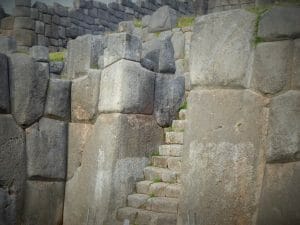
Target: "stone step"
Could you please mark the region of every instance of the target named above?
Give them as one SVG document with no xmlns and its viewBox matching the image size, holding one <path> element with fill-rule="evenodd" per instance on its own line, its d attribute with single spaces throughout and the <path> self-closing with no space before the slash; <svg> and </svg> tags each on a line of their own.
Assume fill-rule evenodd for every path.
<svg viewBox="0 0 300 225">
<path fill-rule="evenodd" d="M 130 207 L 126 207 L 118 210 L 117 217 L 118 221 L 124 222 L 125 219 L 129 220 L 129 224 L 132 225 L 176 225 L 177 221 L 177 216 L 176 214 L 168 213 L 159 213 L 145 210 L 141 209 L 138 209 Z"/>
<path fill-rule="evenodd" d="M 185 120 L 186 119 L 186 115 L 187 111 L 186 109 L 183 109 L 179 111 L 179 119 L 181 120 Z"/>
<path fill-rule="evenodd" d="M 172 125 L 172 130 L 174 131 L 183 132 L 185 128 L 186 121 L 184 120 L 173 120 Z"/>
<path fill-rule="evenodd" d="M 174 144 L 170 144 L 168 145 L 160 145 L 159 148 L 159 155 L 164 156 L 181 156 L 183 151 L 183 145 Z"/>
<path fill-rule="evenodd" d="M 150 197 L 149 195 L 145 194 L 130 194 L 132 195 L 128 195 L 127 199 L 127 203 L 129 207 L 138 208 L 146 208 L 147 202 L 147 201 Z"/>
<path fill-rule="evenodd" d="M 164 197 L 179 198 L 181 190 L 182 185 L 177 183 L 173 184 L 163 182 L 143 181 L 141 181 L 136 184 L 136 189 L 138 194 L 142 194 L 151 196 L 160 197 Z"/>
<path fill-rule="evenodd" d="M 166 133 L 165 138 L 165 142 L 168 144 L 183 144 L 183 132 L 177 132 L 171 131 L 173 132 L 166 132 L 165 135 Z"/>
<path fill-rule="evenodd" d="M 160 197 L 152 197 L 148 199 L 146 205 L 146 209 L 151 211 L 163 213 L 177 213 L 178 211 L 178 201 L 180 201 L 176 198 Z"/>
<path fill-rule="evenodd" d="M 180 173 L 175 171 L 170 170 L 166 168 L 162 168 L 149 166 L 149 167 L 144 168 L 144 172 L 145 180 L 155 181 L 157 180 L 169 183 L 176 183 L 177 181 L 177 179 L 180 175 Z"/>
<path fill-rule="evenodd" d="M 169 168 L 170 170 L 174 170 L 179 172 L 181 171 L 182 157 L 163 156 L 153 156 L 152 159 L 152 165 L 155 167 L 165 168 Z"/>
</svg>

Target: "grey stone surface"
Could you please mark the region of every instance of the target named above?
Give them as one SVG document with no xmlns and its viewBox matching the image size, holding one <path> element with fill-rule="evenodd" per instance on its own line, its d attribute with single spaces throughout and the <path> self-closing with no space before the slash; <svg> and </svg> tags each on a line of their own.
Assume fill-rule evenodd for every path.
<svg viewBox="0 0 300 225">
<path fill-rule="evenodd" d="M 143 16 L 142 19 L 142 25 L 143 27 L 147 27 L 149 24 L 151 16 L 149 15 L 145 15 L 147 16 Z"/>
<path fill-rule="evenodd" d="M 97 112 L 97 108 L 98 104 L 100 83 L 101 71 L 99 70 L 90 70 L 86 76 L 72 80 L 72 84 L 71 105 L 71 113 L 72 121 L 88 121 L 94 119 Z"/>
<path fill-rule="evenodd" d="M 255 50 L 254 61 L 252 71 L 252 79 L 251 86 L 255 89 L 267 94 L 274 94 L 286 88 L 290 79 L 290 75 L 292 43 L 291 41 L 280 41 L 278 42 L 267 42 L 258 44 Z"/>
<path fill-rule="evenodd" d="M 18 29 L 14 31 L 15 37 L 16 40 L 19 45 L 21 45 L 29 47 L 33 46 L 36 42 L 36 36 L 34 31 L 25 29 Z"/>
<path fill-rule="evenodd" d="M 257 225 L 266 225 L 264 224 L 281 225 L 283 224 L 288 225 L 294 225 L 300 223 L 300 205 L 298 200 L 300 197 L 300 191 L 299 193 L 300 185 L 300 162 L 292 162 L 294 163 L 274 164 L 267 164 L 265 171 L 264 180 L 258 214 Z"/>
<path fill-rule="evenodd" d="M 33 123 L 39 119 L 42 115 L 44 110 L 44 106 L 46 98 L 46 92 L 48 83 L 49 75 L 49 68 L 47 63 L 34 62 L 34 60 L 30 57 L 25 54 L 12 54 L 10 57 L 9 68 L 10 66 L 10 87 L 11 109 L 12 113 L 18 124 L 23 126 L 27 126 Z"/>
<path fill-rule="evenodd" d="M 11 115 L 0 115 L 0 184 L 0 220 L 1 224 L 13 225 L 17 223 L 20 223 L 23 206 L 24 184 L 26 177 L 26 166 L 25 143 L 25 138 L 24 131 L 18 127 Z"/>
<path fill-rule="evenodd" d="M 172 36 L 171 40 L 173 45 L 174 51 L 174 58 L 177 59 L 182 59 L 184 58 L 185 50 L 185 37 L 183 33 L 181 32 L 175 32 Z"/>
<path fill-rule="evenodd" d="M 152 71 L 158 72 L 159 66 L 160 44 L 161 46 L 160 40 L 157 38 L 143 43 L 142 46 L 141 65 L 146 68 Z"/>
<path fill-rule="evenodd" d="M 15 51 L 16 49 L 16 40 L 14 38 L 8 37 L 0 37 L 0 52 L 3 53 L 10 53 Z"/>
<path fill-rule="evenodd" d="M 27 160 L 27 171 L 28 177 L 33 178 L 55 179 L 64 180 L 66 176 L 67 147 L 67 123 L 51 119 L 46 118 L 42 118 L 39 122 L 34 124 L 30 127 L 26 129 L 26 138 Z"/>
<path fill-rule="evenodd" d="M 20 6 L 31 7 L 31 0 L 15 0 L 15 6 Z"/>
<path fill-rule="evenodd" d="M 99 36 L 85 35 L 68 42 L 68 49 L 66 69 L 66 73 L 65 75 L 67 79 L 72 79 L 77 78 L 86 74 L 90 68 L 98 67 L 99 56 L 103 55 L 104 49 L 106 46 L 106 41 L 105 37 L 100 35 Z"/>
<path fill-rule="evenodd" d="M 183 224 L 191 223 L 200 225 L 213 224 L 221 224 L 225 225 L 240 224 L 252 224 L 253 218 L 256 212 L 258 201 L 257 197 L 261 187 L 263 177 L 263 170 L 265 165 L 264 158 L 264 144 L 266 133 L 267 111 L 265 108 L 268 103 L 265 98 L 248 90 L 232 90 L 225 89 L 221 90 L 192 90 L 189 95 L 188 100 L 188 118 L 186 126 L 183 160 L 183 168 L 182 173 L 186 175 L 181 177 L 183 186 L 179 218 Z"/>
<path fill-rule="evenodd" d="M 65 184 L 62 182 L 54 182 L 32 181 L 27 181 L 26 190 L 26 198 L 24 208 L 24 221 L 26 225 L 36 225 L 40 224 L 47 225 L 55 225 L 62 224 L 63 209 L 64 195 L 64 190 Z"/>
<path fill-rule="evenodd" d="M 14 21 L 15 17 L 11 16 L 7 16 L 9 17 L 6 17 L 2 19 L 1 20 L 1 29 L 8 30 L 12 30 L 14 26 Z M 1 38 L 3 38 L 2 36 Z"/>
<path fill-rule="evenodd" d="M 58 61 L 56 62 L 51 62 L 49 63 L 49 67 L 50 73 L 61 74 L 62 70 L 63 71 L 65 63 L 64 65 L 64 62 L 60 62 Z"/>
<path fill-rule="evenodd" d="M 173 9 L 168 6 L 163 6 L 153 13 L 150 19 L 148 27 L 149 32 L 157 32 L 167 30 L 169 30 L 175 27 L 176 26 L 177 18 L 177 12 Z"/>
<path fill-rule="evenodd" d="M 282 162 L 289 161 L 300 160 L 300 128 L 299 130 L 300 122 L 300 91 L 289 91 L 284 94 L 275 97 L 271 100 L 270 107 L 269 123 L 268 136 L 268 141 L 267 162 Z"/>
<path fill-rule="evenodd" d="M 10 108 L 9 81 L 9 74 L 8 63 L 8 59 L 6 55 L 0 53 L 0 81 L 1 79 L 0 86 L 0 114 L 3 113 L 8 113 L 10 112 Z"/>
<path fill-rule="evenodd" d="M 48 116 L 52 118 L 56 118 L 67 121 L 70 119 L 70 111 L 71 105 L 70 107 L 71 87 L 71 81 L 56 79 L 50 79 L 49 86 L 48 84 L 47 96 L 44 115 Z"/>
<path fill-rule="evenodd" d="M 161 41 L 159 59 L 159 72 L 164 73 L 175 73 L 176 69 L 174 57 L 174 49 L 170 37 L 167 38 Z"/>
<path fill-rule="evenodd" d="M 156 120 L 160 126 L 165 127 L 171 125 L 173 119 L 175 119 L 177 113 L 180 107 L 184 100 L 185 86 L 185 82 L 183 77 L 176 77 L 173 75 L 157 74 L 155 84 L 155 94 L 154 113 Z"/>
<path fill-rule="evenodd" d="M 30 17 L 31 15 L 31 8 L 27 7 L 23 7 L 20 6 L 16 7 L 13 9 L 13 16 L 18 17 Z"/>
<path fill-rule="evenodd" d="M 45 30 L 45 24 L 44 23 L 40 21 L 36 21 L 35 24 L 35 32 L 39 34 L 44 34 Z"/>
<path fill-rule="evenodd" d="M 143 177 L 143 169 L 148 163 L 146 156 L 158 148 L 162 135 L 161 130 L 157 125 L 152 116 L 117 114 L 101 114 L 96 121 L 94 131 L 92 135 L 84 148 L 81 167 L 77 171 L 72 179 L 67 182 L 64 210 L 64 224 L 81 225 L 85 223 L 87 216 L 90 218 L 90 222 L 96 224 L 119 224 L 116 220 L 116 209 L 126 206 L 126 197 L 134 190 L 135 182 Z"/>
<path fill-rule="evenodd" d="M 14 29 L 25 29 L 34 30 L 35 28 L 35 22 L 29 17 L 15 17 L 14 24 Z"/>
<path fill-rule="evenodd" d="M 37 61 L 42 62 L 48 62 L 49 60 L 49 51 L 47 47 L 43 46 L 34 46 L 30 48 L 30 53 L 31 57 Z"/>
<path fill-rule="evenodd" d="M 103 112 L 107 113 L 110 112 L 133 113 L 148 114 L 152 114 L 153 110 L 154 98 L 154 92 L 155 74 L 152 72 L 142 68 L 140 64 L 136 62 L 125 60 L 121 60 L 108 67 L 103 70 L 101 78 L 100 92 L 99 103 L 98 108 L 99 112 Z"/>
<path fill-rule="evenodd" d="M 245 82 L 247 81 L 246 72 L 252 49 L 251 42 L 254 32 L 254 23 L 256 16 L 249 12 L 242 10 L 232 10 L 224 12 L 211 14 L 200 17 L 197 18 L 194 27 L 194 31 L 191 43 L 190 68 L 191 82 L 192 86 L 237 86 L 245 86 Z"/>
<path fill-rule="evenodd" d="M 141 41 L 136 37 L 127 33 L 114 33 L 116 34 L 112 34 L 108 35 L 107 40 L 107 47 L 104 51 L 104 66 L 106 67 L 117 61 L 121 59 L 125 59 L 133 61 L 140 61 L 141 55 Z"/>
<path fill-rule="evenodd" d="M 292 76 L 291 85 L 293 89 L 300 89 L 300 39 L 296 39 L 294 42 L 294 48 L 293 53 L 294 51 L 292 66 Z"/>
<path fill-rule="evenodd" d="M 289 38 L 298 37 L 300 34 L 300 7 L 290 6 L 291 7 L 281 6 L 273 7 L 273 8 L 264 14 L 263 14 L 259 23 L 258 30 L 258 36 L 263 38 L 265 40 L 276 40 L 289 37 Z"/>
</svg>

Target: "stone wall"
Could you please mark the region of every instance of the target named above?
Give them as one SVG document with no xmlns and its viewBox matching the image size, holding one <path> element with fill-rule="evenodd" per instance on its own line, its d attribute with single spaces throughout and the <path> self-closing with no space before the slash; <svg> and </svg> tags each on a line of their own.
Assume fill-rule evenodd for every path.
<svg viewBox="0 0 300 225">
<path fill-rule="evenodd" d="M 184 142 L 185 148 L 183 171 L 183 192 L 180 209 L 179 224 L 193 224 L 197 225 L 218 224 L 227 225 L 238 224 L 300 224 L 299 212 L 300 208 L 299 200 L 300 148 L 299 129 L 300 123 L 299 54 L 300 8 L 296 6 L 277 6 L 271 8 L 260 17 L 245 10 L 234 10 L 211 14 L 197 18 L 191 43 L 190 67 L 191 89 L 188 99 L 187 125 Z M 255 21 L 259 22 L 255 29 Z"/>
<path fill-rule="evenodd" d="M 66 48 L 68 40 L 76 38 L 78 36 L 86 34 L 101 34 L 105 32 L 116 30 L 119 22 L 136 18 L 141 18 L 145 15 L 151 14 L 157 9 L 163 5 L 169 5 L 180 14 L 190 14 L 193 12 L 192 5 L 189 1 L 142 1 L 138 3 L 133 3 L 129 1 L 114 2 L 107 4 L 97 1 L 92 1 L 78 0 L 74 1 L 74 8 L 68 8 L 57 3 L 50 6 L 40 2 L 36 2 L 31 6 L 31 0 L 16 0 L 12 16 L 1 20 L 1 34 L 5 36 L 15 36 L 19 46 L 24 46 L 23 49 L 36 45 L 40 45 L 49 47 L 50 51 L 57 51 L 63 48 Z"/>
</svg>

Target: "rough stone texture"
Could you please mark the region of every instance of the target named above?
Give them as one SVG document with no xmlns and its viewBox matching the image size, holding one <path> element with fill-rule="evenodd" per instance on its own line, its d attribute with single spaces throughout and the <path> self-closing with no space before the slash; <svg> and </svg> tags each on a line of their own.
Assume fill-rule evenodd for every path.
<svg viewBox="0 0 300 225">
<path fill-rule="evenodd" d="M 292 71 L 292 79 L 291 84 L 293 89 L 300 89 L 300 39 L 298 39 L 294 41 L 294 51 Z"/>
<path fill-rule="evenodd" d="M 256 16 L 249 12 L 242 10 L 231 10 L 224 12 L 210 14 L 197 18 L 194 27 L 194 32 L 192 37 L 190 57 L 190 68 L 191 82 L 192 86 L 232 86 L 237 87 L 244 86 L 247 81 L 246 72 L 251 53 L 251 41 L 253 37 L 254 29 L 254 23 Z"/>
<path fill-rule="evenodd" d="M 31 57 L 37 61 L 44 62 L 48 62 L 49 60 L 49 51 L 47 47 L 41 46 L 34 46 L 30 48 L 30 53 Z"/>
<path fill-rule="evenodd" d="M 289 37 L 289 38 L 293 38 L 300 35 L 300 8 L 295 6 L 287 7 L 280 7 L 278 6 L 273 8 L 264 14 L 263 14 L 259 23 L 258 30 L 258 36 L 263 38 L 265 40 L 276 40 Z"/>
<path fill-rule="evenodd" d="M 90 137 L 92 133 L 93 129 L 94 126 L 90 124 L 78 123 L 69 123 L 68 136 L 68 153 L 67 174 L 67 180 L 68 180 L 72 179 L 77 169 L 81 167 L 82 161 L 82 155 L 85 154 L 84 152 L 86 144 Z"/>
<path fill-rule="evenodd" d="M 276 164 L 268 164 L 266 167 L 265 172 L 262 192 L 261 197 L 258 216 L 257 225 L 266 225 L 264 224 L 281 225 L 283 224 L 288 225 L 294 225 L 300 223 L 300 205 L 298 199 L 300 199 L 300 191 L 299 193 L 300 185 L 300 162 L 292 162 L 294 163 Z"/>
<path fill-rule="evenodd" d="M 55 62 L 50 62 L 49 65 L 50 73 L 61 74 L 62 70 L 63 72 L 64 66 L 64 62 L 60 62 L 59 61 Z"/>
<path fill-rule="evenodd" d="M 47 63 L 34 62 L 34 60 L 28 56 L 24 54 L 12 54 L 10 57 L 9 68 L 10 66 L 10 86 L 11 108 L 12 113 L 18 124 L 23 126 L 27 126 L 33 123 L 37 120 L 42 116 L 44 110 L 44 106 L 46 98 L 46 93 L 49 76 L 49 68 Z"/>
<path fill-rule="evenodd" d="M 234 224 L 252 224 L 261 187 L 264 164 L 264 143 L 266 132 L 265 124 L 266 124 L 267 111 L 265 107 L 268 102 L 261 96 L 247 90 L 224 90 L 192 90 L 189 95 L 188 102 L 188 116 L 187 125 L 185 133 L 185 154 L 183 154 L 183 164 L 182 178 L 183 189 L 180 210 L 180 219 L 183 224 L 191 223 L 200 225 L 215 224 L 231 225 Z"/>
<path fill-rule="evenodd" d="M 106 45 L 106 42 L 104 37 L 100 35 L 98 36 L 86 35 L 77 38 L 68 42 L 68 50 L 66 68 L 66 73 L 65 75 L 67 79 L 72 79 L 77 78 L 81 76 L 86 75 L 89 69 L 92 68 L 98 67 L 99 56 L 103 54 L 104 49 Z"/>
<path fill-rule="evenodd" d="M 156 150 L 161 141 L 162 134 L 161 130 L 151 116 L 116 114 L 101 114 L 98 118 L 95 124 L 95 130 L 87 143 L 83 153 L 82 163 L 80 169 L 79 167 L 71 180 L 67 181 L 64 216 L 64 224 L 69 225 L 81 225 L 85 223 L 87 216 L 92 224 L 119 224 L 115 221 L 117 209 L 126 205 L 126 199 L 128 195 L 133 192 L 136 181 L 143 178 L 143 169 L 147 164 L 149 160 L 145 157 Z"/>
<path fill-rule="evenodd" d="M 18 6 L 31 7 L 31 0 L 15 0 L 14 3 L 15 1 L 15 6 Z"/>
<path fill-rule="evenodd" d="M 35 22 L 29 17 L 15 17 L 14 24 L 14 30 L 21 29 L 25 29 L 34 30 L 35 28 Z"/>
<path fill-rule="evenodd" d="M 267 162 L 282 162 L 287 161 L 300 160 L 300 112 L 300 91 L 289 91 L 284 94 L 274 97 L 271 101 L 270 108 L 268 136 L 268 141 Z"/>
<path fill-rule="evenodd" d="M 34 45 L 36 42 L 36 36 L 34 31 L 25 29 L 18 29 L 14 31 L 15 37 L 16 40 L 19 45 L 30 47 Z"/>
<path fill-rule="evenodd" d="M 258 44 L 255 51 L 252 76 L 252 82 L 251 86 L 255 89 L 267 94 L 274 94 L 286 88 L 286 86 L 290 79 L 291 58 L 292 45 L 292 41 L 281 41 L 279 42 L 270 42 L 262 43 Z"/>
<path fill-rule="evenodd" d="M 157 38 L 155 39 L 153 39 L 144 43 L 143 42 L 142 48 L 141 65 L 146 68 L 155 72 L 158 72 L 159 66 L 159 62 L 160 48 L 161 44 L 159 39 Z"/>
<path fill-rule="evenodd" d="M 67 138 L 67 130 L 68 132 L 67 123 L 47 118 L 42 118 L 39 122 L 26 129 L 27 169 L 27 173 L 29 177 L 33 178 L 42 178 L 57 179 L 64 180 L 66 176 Z"/>
<path fill-rule="evenodd" d="M 94 119 L 97 112 L 97 109 L 99 97 L 99 92 L 101 72 L 100 70 L 90 70 L 88 75 L 74 80 L 72 82 L 71 106 L 71 113 L 72 121 L 88 121 Z"/>
<path fill-rule="evenodd" d="M 171 41 L 171 37 L 168 37 L 161 41 L 159 59 L 159 72 L 164 73 L 175 73 L 176 69 L 174 57 L 174 49 Z"/>
<path fill-rule="evenodd" d="M 16 40 L 14 38 L 8 37 L 0 37 L 0 52 L 3 53 L 10 53 L 15 51 L 16 49 Z"/>
<path fill-rule="evenodd" d="M 50 81 L 48 87 L 46 103 L 44 115 L 48 116 L 52 118 L 56 118 L 67 121 L 70 117 L 70 108 L 71 108 L 70 104 L 71 86 L 71 82 L 66 80 L 54 79 L 50 79 Z"/>
<path fill-rule="evenodd" d="M 99 104 L 98 108 L 100 112 L 114 112 L 131 113 L 152 114 L 153 110 L 154 100 L 154 96 L 155 74 L 141 67 L 139 63 L 126 60 L 121 60 L 104 69 L 101 78 L 100 93 Z"/>
<path fill-rule="evenodd" d="M 27 181 L 26 190 L 26 196 L 24 208 L 24 220 L 26 225 L 41 225 L 39 224 L 48 225 L 55 225 L 62 224 L 63 209 L 64 195 L 64 186 L 65 186 L 64 182 L 53 182 L 31 181 Z"/>
<path fill-rule="evenodd" d="M 155 93 L 154 114 L 156 119 L 159 125 L 163 127 L 170 126 L 173 119 L 175 119 L 177 113 L 184 99 L 185 87 L 185 82 L 183 77 L 174 77 L 174 75 L 157 74 L 155 84 Z"/>
<path fill-rule="evenodd" d="M 9 84 L 8 63 L 8 59 L 6 55 L 0 53 L 0 81 L 1 79 L 0 86 L 0 114 L 3 113 L 9 113 L 10 111 L 10 107 L 9 88 Z"/>
<path fill-rule="evenodd" d="M 2 19 L 1 20 L 1 29 L 4 30 L 13 30 L 14 25 L 14 21 L 15 17 L 11 16 L 7 16 L 9 17 L 6 17 Z M 3 38 L 2 36 L 1 38 Z"/>
<path fill-rule="evenodd" d="M 174 58 L 177 59 L 183 59 L 185 55 L 185 37 L 183 33 L 181 32 L 176 32 L 172 35 L 172 39 L 171 40 L 173 45 L 174 51 Z"/>
<path fill-rule="evenodd" d="M 176 26 L 177 18 L 177 12 L 173 9 L 172 9 L 168 6 L 163 6 L 153 13 L 151 17 L 150 18 L 148 28 L 149 32 L 157 32 L 167 30 L 169 30 L 175 27 Z"/>
<path fill-rule="evenodd" d="M 127 33 L 116 33 L 108 35 L 107 40 L 107 47 L 104 51 L 104 65 L 105 67 L 121 59 L 125 59 L 133 61 L 140 61 L 141 55 L 141 41 L 136 37 Z"/>
<path fill-rule="evenodd" d="M 24 184 L 26 177 L 26 167 L 25 144 L 25 137 L 24 133 L 22 129 L 18 127 L 11 115 L 0 115 L 0 184 L 0 220 L 1 224 L 14 225 L 17 221 L 19 224 L 23 205 L 23 196 Z"/>
</svg>

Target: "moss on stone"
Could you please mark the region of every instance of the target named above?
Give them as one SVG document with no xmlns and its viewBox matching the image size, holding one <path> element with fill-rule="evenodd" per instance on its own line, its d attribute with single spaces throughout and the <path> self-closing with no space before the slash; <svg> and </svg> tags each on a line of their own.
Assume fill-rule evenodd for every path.
<svg viewBox="0 0 300 225">
<path fill-rule="evenodd" d="M 142 26 L 142 20 L 138 19 L 135 19 L 133 22 L 134 26 L 137 28 L 141 28 Z"/>
<path fill-rule="evenodd" d="M 56 61 L 64 61 L 65 56 L 65 52 L 51 52 L 53 53 L 49 53 L 49 59 L 51 62 Z"/>
<path fill-rule="evenodd" d="M 188 27 L 193 25 L 195 20 L 195 17 L 182 17 L 178 19 L 177 23 L 177 27 L 179 28 Z"/>
</svg>

